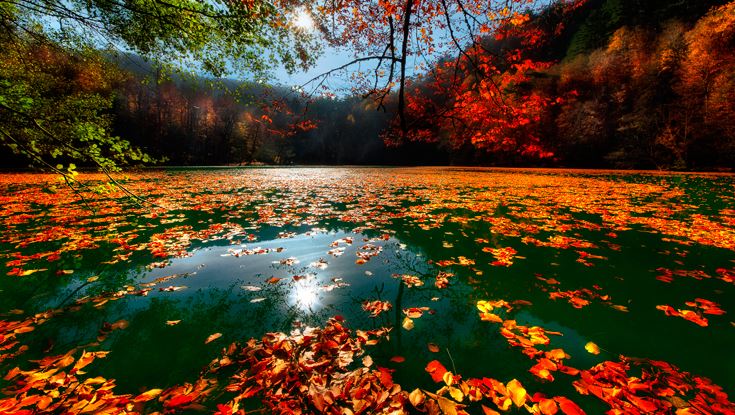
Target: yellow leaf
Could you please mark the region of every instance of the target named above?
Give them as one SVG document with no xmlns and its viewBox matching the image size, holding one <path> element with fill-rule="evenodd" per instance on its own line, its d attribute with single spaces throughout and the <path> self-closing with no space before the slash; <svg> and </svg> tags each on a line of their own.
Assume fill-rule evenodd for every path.
<svg viewBox="0 0 735 415">
<path fill-rule="evenodd" d="M 409 400 L 414 407 L 417 407 L 423 403 L 425 399 L 425 394 L 418 388 L 414 390 L 409 394 Z"/>
<path fill-rule="evenodd" d="M 587 351 L 592 354 L 597 355 L 600 353 L 600 349 L 599 348 L 596 344 L 592 342 L 588 342 L 585 346 L 586 351 Z"/>
<path fill-rule="evenodd" d="M 449 387 L 449 392 L 453 399 L 461 403 L 464 398 L 464 395 L 460 389 L 453 387 Z"/>
<path fill-rule="evenodd" d="M 436 398 L 440 408 L 445 415 L 458 415 L 457 407 L 457 403 L 454 402 L 446 398 L 440 396 Z"/>
<path fill-rule="evenodd" d="M 415 327 L 414 326 L 413 320 L 407 317 L 405 317 L 402 323 L 402 327 L 407 330 L 411 330 Z"/>
<path fill-rule="evenodd" d="M 506 386 L 508 391 L 511 399 L 516 406 L 519 407 L 523 406 L 525 404 L 527 397 L 527 393 L 519 381 L 513 378 Z"/>
<path fill-rule="evenodd" d="M 152 389 L 148 391 L 141 394 L 134 398 L 134 402 L 146 402 L 151 400 L 155 398 L 161 394 L 162 390 L 163 389 Z"/>
</svg>

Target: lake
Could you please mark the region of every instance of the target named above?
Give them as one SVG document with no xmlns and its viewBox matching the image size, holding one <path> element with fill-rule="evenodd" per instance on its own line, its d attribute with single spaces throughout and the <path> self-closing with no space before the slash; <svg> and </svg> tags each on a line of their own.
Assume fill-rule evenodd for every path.
<svg viewBox="0 0 735 415">
<path fill-rule="evenodd" d="M 49 174 L 5 174 L 0 176 L 0 274 L 0 367 L 3 377 L 0 411 L 142 412 L 260 411 L 264 407 L 275 413 L 403 413 L 477 413 L 507 410 L 520 413 L 601 413 L 611 409 L 631 413 L 734 413 L 735 367 L 735 175 L 465 168 L 293 168 L 188 169 L 145 171 L 118 177 L 128 191 L 146 200 L 142 204 L 94 174 L 82 177 L 90 185 L 77 193 Z"/>
</svg>

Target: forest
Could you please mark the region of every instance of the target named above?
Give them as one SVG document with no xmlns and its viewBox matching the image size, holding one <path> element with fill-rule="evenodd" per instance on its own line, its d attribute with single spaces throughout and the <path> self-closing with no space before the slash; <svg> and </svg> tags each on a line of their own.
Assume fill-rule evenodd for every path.
<svg viewBox="0 0 735 415">
<path fill-rule="evenodd" d="M 728 170 L 735 162 L 735 5 L 724 1 L 685 1 L 591 0 L 574 4 L 554 3 L 533 10 L 523 18 L 484 35 L 459 58 L 442 55 L 425 70 L 406 79 L 406 124 L 397 135 L 397 90 L 382 93 L 379 100 L 362 90 L 305 94 L 284 86 L 190 74 L 171 73 L 160 64 L 130 53 L 112 55 L 92 51 L 76 57 L 41 39 L 26 38 L 24 46 L 34 50 L 29 58 L 11 52 L 3 62 L 3 96 L 10 97 L 25 85 L 46 96 L 33 102 L 33 110 L 63 119 L 67 113 L 79 111 L 126 146 L 139 149 L 132 161 L 172 165 L 319 164 L 541 166 L 681 170 Z M 3 152 L 2 166 L 22 168 L 35 161 Z M 493 67 L 491 73 L 477 74 L 482 65 Z M 503 96 L 501 106 L 493 96 Z M 3 143 L 13 146 L 5 135 Z"/>
</svg>

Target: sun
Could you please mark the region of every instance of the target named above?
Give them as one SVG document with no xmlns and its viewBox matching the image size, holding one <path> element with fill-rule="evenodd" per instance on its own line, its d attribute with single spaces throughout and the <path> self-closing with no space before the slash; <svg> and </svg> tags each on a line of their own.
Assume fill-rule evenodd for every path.
<svg viewBox="0 0 735 415">
<path fill-rule="evenodd" d="M 307 9 L 303 7 L 299 7 L 299 8 L 295 10 L 294 17 L 292 21 L 293 26 L 298 29 L 306 31 L 310 30 L 314 28 L 314 22 L 311 15 Z"/>
</svg>

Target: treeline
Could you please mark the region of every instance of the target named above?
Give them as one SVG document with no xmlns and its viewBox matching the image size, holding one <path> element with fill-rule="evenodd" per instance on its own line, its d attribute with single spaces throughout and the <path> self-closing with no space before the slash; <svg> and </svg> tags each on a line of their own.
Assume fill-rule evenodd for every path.
<svg viewBox="0 0 735 415">
<path fill-rule="evenodd" d="M 411 143 L 398 147 L 386 147 L 379 134 L 388 126 L 389 114 L 376 110 L 370 101 L 354 97 L 335 98 L 329 97 L 307 98 L 286 88 L 230 82 L 213 82 L 199 78 L 164 80 L 162 74 L 154 68 L 146 68 L 120 86 L 114 108 L 115 132 L 169 165 L 245 165 L 262 163 L 271 164 L 442 164 L 447 162 L 445 154 L 434 146 L 420 143 Z M 141 82 L 141 78 L 152 75 L 152 82 Z M 145 68 L 145 63 L 136 62 L 136 68 Z"/>
<path fill-rule="evenodd" d="M 558 96 L 572 96 L 570 100 L 549 111 L 545 134 L 555 148 L 557 155 L 564 163 L 577 166 L 598 166 L 679 169 L 705 169 L 735 166 L 735 2 L 714 8 L 701 18 L 693 20 L 710 2 L 660 2 L 659 10 L 651 10 L 641 15 L 636 5 L 654 6 L 656 2 L 638 2 L 618 0 L 607 0 L 596 12 L 592 13 L 573 39 L 566 60 L 545 72 L 553 80 L 549 92 Z M 582 46 L 594 43 L 594 27 L 606 28 L 600 22 L 603 11 L 611 22 L 634 22 L 638 25 L 624 25 L 614 30 L 602 46 L 590 51 Z M 645 21 L 646 13 L 655 16 L 657 11 L 668 19 Z"/>
<path fill-rule="evenodd" d="M 458 62 L 448 65 L 439 64 L 411 88 L 410 139 L 458 147 L 481 149 L 463 153 L 472 157 L 458 162 L 475 161 L 484 164 L 526 164 L 583 167 L 682 169 L 728 169 L 735 165 L 735 2 L 676 2 L 624 0 L 599 0 L 575 9 L 556 4 L 540 12 L 523 25 L 510 25 L 484 41 L 483 45 L 468 50 Z"/>
</svg>

